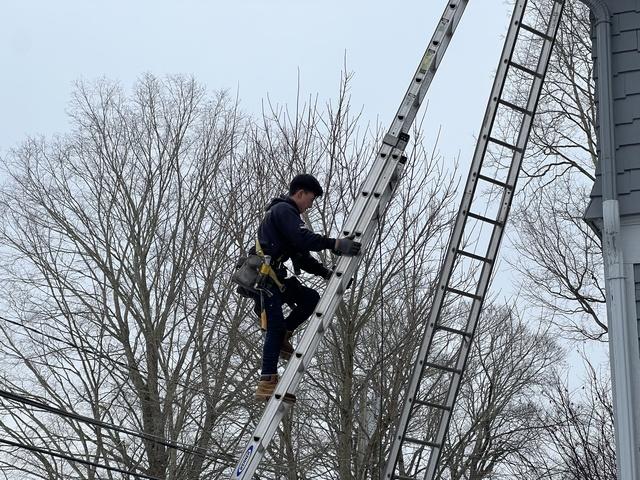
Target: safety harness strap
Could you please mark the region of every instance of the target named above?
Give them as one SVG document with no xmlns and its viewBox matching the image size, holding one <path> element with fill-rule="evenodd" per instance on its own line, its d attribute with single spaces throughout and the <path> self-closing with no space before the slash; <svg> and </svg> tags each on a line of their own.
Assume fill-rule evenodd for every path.
<svg viewBox="0 0 640 480">
<path fill-rule="evenodd" d="M 285 287 L 284 285 L 278 278 L 275 271 L 269 263 L 265 261 L 262 265 L 260 271 L 261 274 L 269 277 L 274 282 L 281 292 L 284 291 Z M 256 252 L 260 257 L 264 258 L 266 257 L 261 246 L 258 238 L 256 236 Z"/>
</svg>

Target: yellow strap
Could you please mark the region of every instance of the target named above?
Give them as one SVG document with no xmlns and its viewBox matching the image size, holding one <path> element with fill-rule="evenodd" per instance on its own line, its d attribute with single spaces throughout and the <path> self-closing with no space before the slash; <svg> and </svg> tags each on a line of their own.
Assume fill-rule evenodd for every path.
<svg viewBox="0 0 640 480">
<path fill-rule="evenodd" d="M 263 251 L 260 243 L 258 237 L 256 237 L 256 253 L 260 256 L 264 257 L 264 253 Z"/>
<path fill-rule="evenodd" d="M 269 276 L 271 278 L 281 291 L 284 291 L 284 285 L 279 280 L 276 274 L 271 265 L 263 264 L 261 268 L 261 274 Z M 258 237 L 256 237 L 256 251 L 259 256 L 263 257 L 265 256 L 259 241 Z"/>
</svg>

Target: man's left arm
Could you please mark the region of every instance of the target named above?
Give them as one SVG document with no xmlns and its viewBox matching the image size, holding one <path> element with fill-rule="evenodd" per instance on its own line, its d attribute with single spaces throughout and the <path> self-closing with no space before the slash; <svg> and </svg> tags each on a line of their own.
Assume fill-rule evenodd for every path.
<svg viewBox="0 0 640 480">
<path fill-rule="evenodd" d="M 303 270 L 308 273 L 320 276 L 327 279 L 331 276 L 332 270 L 328 268 L 309 254 L 300 252 L 292 256 L 292 262 L 296 268 Z"/>
</svg>

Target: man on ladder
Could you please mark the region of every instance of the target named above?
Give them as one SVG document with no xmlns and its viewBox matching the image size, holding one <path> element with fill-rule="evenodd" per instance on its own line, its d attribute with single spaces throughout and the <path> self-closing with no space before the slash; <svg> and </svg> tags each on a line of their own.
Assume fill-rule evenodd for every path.
<svg viewBox="0 0 640 480">
<path fill-rule="evenodd" d="M 271 258 L 270 273 L 261 292 L 253 296 L 256 303 L 255 311 L 261 318 L 261 327 L 266 330 L 262 361 L 262 371 L 255 395 L 256 399 L 267 401 L 272 395 L 278 382 L 277 366 L 279 357 L 288 361 L 294 350 L 290 342 L 292 332 L 310 317 L 320 298 L 319 294 L 311 288 L 302 285 L 295 276 L 287 278 L 284 263 L 290 258 L 296 271 L 303 270 L 311 274 L 320 276 L 328 280 L 333 272 L 310 255 L 310 251 L 332 250 L 337 255 L 354 256 L 360 252 L 361 244 L 350 238 L 336 239 L 314 233 L 308 229 L 301 217 L 313 204 L 314 200 L 323 195 L 323 190 L 315 177 L 309 174 L 300 174 L 293 178 L 289 186 L 289 195 L 284 195 L 273 199 L 268 206 L 266 214 L 259 227 L 256 245 L 258 255 Z M 288 316 L 284 317 L 282 308 L 285 303 L 292 308 Z M 295 396 L 290 395 L 289 402 L 295 402 Z"/>
</svg>

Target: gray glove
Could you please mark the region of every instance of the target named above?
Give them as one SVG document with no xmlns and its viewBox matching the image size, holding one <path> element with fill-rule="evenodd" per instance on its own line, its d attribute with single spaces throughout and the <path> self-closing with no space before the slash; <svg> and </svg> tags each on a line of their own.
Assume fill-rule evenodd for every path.
<svg viewBox="0 0 640 480">
<path fill-rule="evenodd" d="M 333 251 L 336 255 L 355 256 L 359 254 L 361 249 L 361 243 L 354 240 L 355 236 L 351 236 L 337 239 L 335 243 L 335 246 Z"/>
</svg>

